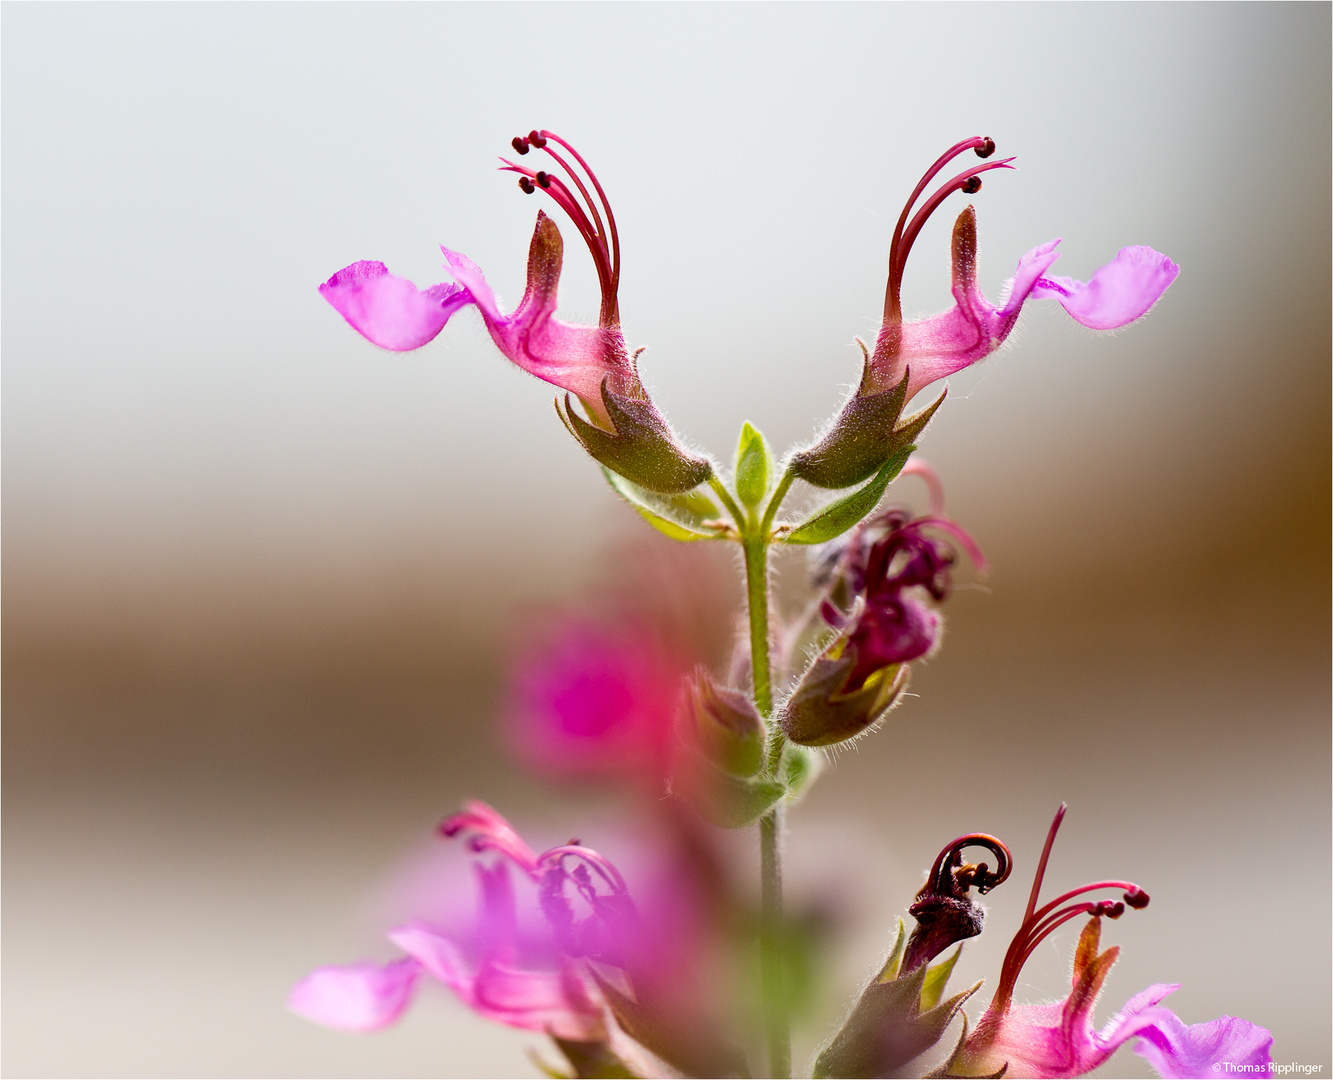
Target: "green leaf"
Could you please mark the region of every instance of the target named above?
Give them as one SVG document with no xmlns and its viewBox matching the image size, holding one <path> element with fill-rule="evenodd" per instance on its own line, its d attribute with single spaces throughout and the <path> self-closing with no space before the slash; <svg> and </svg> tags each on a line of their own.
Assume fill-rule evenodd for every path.
<svg viewBox="0 0 1333 1080">
<path fill-rule="evenodd" d="M 652 525 L 667 536 L 679 541 L 691 541 L 720 538 L 726 534 L 728 528 L 720 520 L 720 511 L 708 496 L 697 490 L 675 495 L 661 495 L 647 491 L 604 466 L 603 473 L 611 487 L 637 510 Z"/>
<path fill-rule="evenodd" d="M 707 821 L 724 828 L 742 828 L 750 825 L 770 809 L 788 792 L 785 784 L 773 780 L 737 776 L 722 770 L 695 751 L 687 750 L 682 753 L 682 766 L 675 776 L 675 786 L 680 793 Z"/>
<path fill-rule="evenodd" d="M 961 953 L 961 943 L 950 957 L 928 969 L 922 986 L 920 1008 L 922 1012 L 927 1012 L 939 1004 L 947 981 Z"/>
<path fill-rule="evenodd" d="M 907 446 L 893 455 L 863 487 L 823 507 L 782 538 L 783 542 L 791 544 L 820 544 L 837 537 L 857 524 L 876 508 L 888 484 L 899 474 L 916 446 Z"/>
<path fill-rule="evenodd" d="M 735 473 L 736 492 L 742 502 L 749 507 L 757 506 L 767 492 L 771 467 L 770 457 L 762 434 L 747 421 L 743 426 L 737 449 Z"/>
<path fill-rule="evenodd" d="M 788 794 L 794 796 L 804 789 L 822 768 L 823 758 L 818 753 L 787 740 L 783 748 L 779 768 L 779 777 L 787 786 Z"/>
</svg>

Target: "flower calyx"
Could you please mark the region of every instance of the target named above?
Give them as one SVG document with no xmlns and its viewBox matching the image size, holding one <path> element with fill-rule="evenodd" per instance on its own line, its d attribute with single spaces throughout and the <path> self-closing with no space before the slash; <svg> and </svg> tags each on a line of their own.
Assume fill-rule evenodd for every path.
<svg viewBox="0 0 1333 1080">
<path fill-rule="evenodd" d="M 557 399 L 556 411 L 570 433 L 594 459 L 615 473 L 651 492 L 672 495 L 690 491 L 707 481 L 714 471 L 710 461 L 685 449 L 671 431 L 665 420 L 647 397 L 634 398 L 618 394 L 611 389 L 610 378 L 606 376 L 601 383 L 600 394 L 609 429 L 583 419 L 574 409 L 570 395 L 566 394 L 563 404 Z"/>
<path fill-rule="evenodd" d="M 923 963 L 909 970 L 904 966 L 904 926 L 899 919 L 895 943 L 877 975 L 867 984 L 838 1032 L 818 1051 L 813 1070 L 813 1077 L 866 1078 L 900 1075 L 902 1067 L 937 1043 L 966 1001 L 980 988 L 980 982 L 942 1001 L 946 984 L 958 957 L 958 952 L 934 966 Z"/>
</svg>

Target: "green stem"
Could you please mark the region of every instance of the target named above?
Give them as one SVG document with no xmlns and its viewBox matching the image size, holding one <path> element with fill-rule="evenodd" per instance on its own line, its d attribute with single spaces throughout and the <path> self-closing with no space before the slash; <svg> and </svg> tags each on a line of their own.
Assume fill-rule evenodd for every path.
<svg viewBox="0 0 1333 1080">
<path fill-rule="evenodd" d="M 761 906 L 760 951 L 763 1004 L 769 1051 L 769 1075 L 776 1078 L 791 1077 L 790 1042 L 783 974 L 783 953 L 781 940 L 782 892 L 780 837 L 780 804 L 760 818 L 761 874 Z M 755 705 L 765 718 L 772 714 L 773 699 L 769 644 L 768 533 L 764 530 L 746 532 L 743 542 L 749 615 L 752 670 Z M 774 729 L 770 736 L 769 772 L 774 773 L 781 753 L 782 735 Z"/>
<path fill-rule="evenodd" d="M 747 532 L 747 518 L 719 478 L 714 474 L 709 477 L 709 484 L 722 502 L 735 521 L 742 535 Z"/>
<path fill-rule="evenodd" d="M 774 519 L 779 508 L 794 481 L 795 477 L 789 467 L 783 474 L 767 506 L 761 526 L 761 533 L 767 538 L 771 531 Z"/>
<path fill-rule="evenodd" d="M 762 986 L 768 1039 L 770 1075 L 775 1078 L 791 1078 L 790 1042 L 784 982 L 783 948 L 781 938 L 782 903 L 781 840 L 781 813 L 776 807 L 760 819 L 761 859 L 761 960 Z"/>
</svg>

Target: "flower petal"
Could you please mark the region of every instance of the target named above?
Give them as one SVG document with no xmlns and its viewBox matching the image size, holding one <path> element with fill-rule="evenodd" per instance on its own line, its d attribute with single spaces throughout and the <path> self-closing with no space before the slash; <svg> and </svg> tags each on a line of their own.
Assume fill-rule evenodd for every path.
<svg viewBox="0 0 1333 1080">
<path fill-rule="evenodd" d="M 1088 283 L 1065 277 L 1038 277 L 1031 290 L 1032 298 L 1056 298 L 1074 319 L 1093 329 L 1108 330 L 1123 326 L 1143 316 L 1179 275 L 1179 267 L 1167 257 L 1147 246 L 1124 247 L 1110 263 L 1098 270 Z"/>
<path fill-rule="evenodd" d="M 447 268 L 476 303 L 495 344 L 506 357 L 531 374 L 577 395 L 604 426 L 610 426 L 600 392 L 603 381 L 609 377 L 612 392 L 636 397 L 642 390 L 619 328 L 570 324 L 554 318 L 564 245 L 555 222 L 540 212 L 529 249 L 526 291 L 516 310 L 507 317 L 501 310 L 494 292 L 475 263 L 461 254 L 442 247 Z"/>
<path fill-rule="evenodd" d="M 361 261 L 344 268 L 319 287 L 320 294 L 360 333 L 377 346 L 395 351 L 408 351 L 422 346 L 436 337 L 453 313 L 473 300 L 465 288 L 448 282 L 421 291 L 409 280 L 391 275 L 382 262 Z"/>
<path fill-rule="evenodd" d="M 1219 1077 L 1230 1076 L 1271 1076 L 1271 1048 L 1273 1037 L 1269 1031 L 1242 1019 L 1225 1016 L 1211 1022 L 1187 1025 L 1165 1008 L 1156 1010 L 1159 1015 L 1152 1026 L 1142 1031 L 1134 1052 L 1146 1058 L 1163 1078 Z"/>
<path fill-rule="evenodd" d="M 367 1032 L 377 1030 L 396 1022 L 411 1002 L 422 967 L 415 959 L 406 958 L 383 965 L 367 963 L 319 968 L 298 983 L 290 993 L 287 1004 L 291 1011 L 322 1025 L 349 1032 Z"/>
<path fill-rule="evenodd" d="M 525 971 L 486 959 L 473 971 L 453 942 L 418 923 L 392 930 L 387 936 L 427 971 L 454 991 L 463 1003 L 483 1017 L 517 1028 L 548 1032 L 562 1038 L 588 1041 L 604 1035 L 600 1012 L 570 974 L 550 971 Z"/>
</svg>

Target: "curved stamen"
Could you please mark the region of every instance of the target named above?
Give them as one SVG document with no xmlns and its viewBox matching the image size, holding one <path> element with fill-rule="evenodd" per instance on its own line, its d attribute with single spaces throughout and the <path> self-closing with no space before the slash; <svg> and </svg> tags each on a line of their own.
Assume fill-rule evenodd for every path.
<svg viewBox="0 0 1333 1080">
<path fill-rule="evenodd" d="M 609 260 L 609 252 L 606 242 L 606 230 L 596 204 L 574 169 L 561 157 L 548 147 L 544 147 L 544 152 L 565 170 L 579 191 L 582 196 L 584 204 L 590 212 L 596 240 L 603 256 Z"/>
<path fill-rule="evenodd" d="M 962 190 L 968 182 L 982 173 L 996 169 L 1013 169 L 1011 162 L 1016 159 L 1012 157 L 992 162 L 988 161 L 954 176 L 932 195 L 914 216 L 904 231 L 897 254 L 897 262 L 890 270 L 900 284 L 905 263 L 916 238 L 927 220 L 944 200 L 956 190 Z"/>
<path fill-rule="evenodd" d="M 1052 822 L 1035 875 L 1032 889 L 1022 923 L 1006 953 L 992 1008 L 1002 1011 L 1008 1007 L 1021 969 L 1040 943 L 1060 926 L 1072 919 L 1083 916 L 1118 919 L 1128 907 L 1139 909 L 1146 907 L 1149 901 L 1148 894 L 1133 882 L 1118 880 L 1105 880 L 1084 885 L 1066 892 L 1039 908 L 1037 904 L 1054 840 L 1068 805 L 1062 802 Z M 1102 889 L 1116 889 L 1124 892 L 1121 900 L 1105 899 L 1068 904 L 1076 898 Z"/>
<path fill-rule="evenodd" d="M 994 150 L 994 142 L 987 138 L 975 137 L 957 143 L 943 154 L 926 172 L 913 190 L 905 205 L 895 228 L 890 247 L 890 266 L 896 261 L 896 252 L 905 226 L 913 206 L 922 193 L 935 176 L 951 161 L 970 148 L 979 152 L 989 143 L 991 150 L 981 156 L 987 156 Z"/>
<path fill-rule="evenodd" d="M 569 216 L 585 241 L 594 260 L 602 293 L 600 322 L 604 327 L 619 324 L 618 287 L 620 275 L 620 251 L 615 219 L 602 186 L 584 159 L 567 141 L 550 131 L 533 129 L 527 136 L 517 136 L 511 143 L 521 156 L 534 147 L 543 151 L 565 172 L 581 197 L 577 199 L 558 175 L 526 169 L 502 158 L 503 170 L 520 173 L 520 187 L 530 195 L 538 186 L 549 193 Z M 548 145 L 548 140 L 565 149 L 586 175 L 597 195 L 594 199 L 577 168 Z M 604 223 L 601 211 L 607 216 Z"/>
<path fill-rule="evenodd" d="M 539 869 L 548 864 L 554 864 L 555 868 L 564 873 L 563 863 L 566 858 L 575 858 L 594 870 L 610 889 L 619 896 L 629 892 L 626 883 L 616 868 L 598 852 L 592 849 L 571 844 L 557 847 L 544 852 L 537 858 L 537 865 Z"/>
<path fill-rule="evenodd" d="M 982 895 L 1004 882 L 1012 871 L 1012 857 L 1006 845 L 997 838 L 988 834 L 973 833 L 957 838 L 940 852 L 918 897 L 933 893 L 954 893 L 959 886 L 964 889 L 975 886 Z M 968 847 L 980 847 L 994 853 L 998 864 L 996 870 L 991 872 L 986 863 L 961 865 L 961 852 Z"/>
<path fill-rule="evenodd" d="M 1124 902 L 1135 908 L 1147 907 L 1149 895 L 1133 882 L 1112 880 L 1085 885 L 1061 895 L 1035 912 L 1034 918 L 1040 920 L 1058 906 L 1084 893 L 1102 889 L 1119 889 L 1124 891 Z"/>
<path fill-rule="evenodd" d="M 904 234 L 913 206 L 931 182 L 947 164 L 969 149 L 974 151 L 978 157 L 987 158 L 995 151 L 995 142 L 988 137 L 972 137 L 956 144 L 939 157 L 926 172 L 911 193 L 900 215 L 891 240 L 889 255 L 890 272 L 885 301 L 885 322 L 896 322 L 901 320 L 900 294 L 902 274 L 911 240 L 907 242 L 906 249 L 902 248 Z"/>
<path fill-rule="evenodd" d="M 605 244 L 584 209 L 560 177 L 544 171 L 528 169 L 502 158 L 503 165 L 500 170 L 515 172 L 520 175 L 519 186 L 528 195 L 540 189 L 551 197 L 570 218 L 576 229 L 584 239 L 593 258 L 602 294 L 601 321 L 604 326 L 618 322 L 615 287 L 612 269 L 609 265 Z"/>
<path fill-rule="evenodd" d="M 1081 916 L 1119 918 L 1124 910 L 1124 904 L 1115 904 L 1109 901 L 1075 905 L 1058 913 L 1058 918 L 1053 918 L 1039 936 L 1030 942 L 1017 958 L 1017 969 L 1021 968 L 1036 950 L 1043 940 L 1052 932 L 1065 923 Z"/>
<path fill-rule="evenodd" d="M 582 167 L 596 190 L 607 217 L 608 230 L 611 243 L 611 254 L 613 274 L 613 284 L 618 288 L 620 272 L 620 253 L 617 229 L 613 212 L 603 189 L 595 174 L 583 158 L 573 146 L 552 132 L 544 130 L 540 133 L 544 138 L 553 140 L 566 149 Z"/>
<path fill-rule="evenodd" d="M 916 520 L 917 525 L 932 527 L 948 533 L 964 547 L 978 573 L 983 574 L 989 570 L 988 561 L 974 539 L 960 525 L 943 515 L 932 513 Z"/>
</svg>

